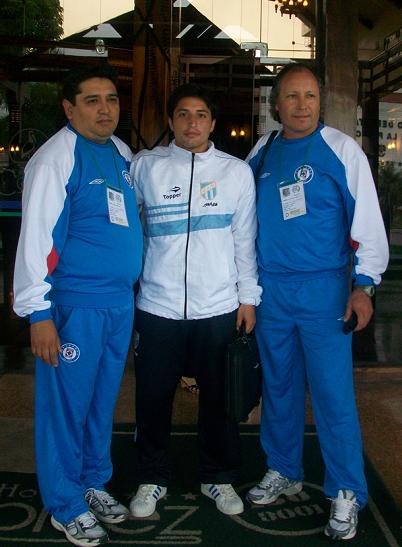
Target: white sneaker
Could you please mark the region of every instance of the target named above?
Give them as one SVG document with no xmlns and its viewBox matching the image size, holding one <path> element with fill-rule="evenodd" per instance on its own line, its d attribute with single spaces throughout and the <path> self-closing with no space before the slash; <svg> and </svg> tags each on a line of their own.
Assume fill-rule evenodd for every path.
<svg viewBox="0 0 402 547">
<path fill-rule="evenodd" d="M 259 484 L 254 487 L 248 492 L 246 497 L 251 503 L 264 505 L 275 502 L 281 494 L 289 495 L 299 493 L 302 489 L 302 481 L 292 480 L 282 475 L 277 471 L 269 469 Z"/>
<path fill-rule="evenodd" d="M 64 532 L 67 540 L 75 545 L 83 547 L 100 545 L 108 542 L 108 536 L 105 530 L 99 524 L 95 516 L 89 511 L 84 513 L 83 513 L 68 523 L 64 525 L 56 520 L 54 516 L 51 516 L 51 524 L 56 530 Z"/>
<path fill-rule="evenodd" d="M 357 502 L 355 493 L 353 491 L 344 489 L 345 490 L 339 490 L 337 498 L 333 498 L 332 501 L 329 520 L 324 532 L 326 535 L 335 540 L 345 540 L 352 539 L 356 535 L 358 520 L 358 510 L 359 506 Z"/>
<path fill-rule="evenodd" d="M 123 522 L 128 517 L 129 513 L 128 509 L 116 500 L 106 491 L 91 488 L 86 491 L 85 497 L 90 509 L 101 522 L 112 524 L 117 524 Z"/>
<path fill-rule="evenodd" d="M 218 511 L 219 510 L 223 513 L 229 515 L 234 515 L 242 513 L 244 509 L 243 503 L 241 499 L 234 490 L 231 484 L 201 484 L 201 493 L 214 500 L 215 500 Z"/>
<path fill-rule="evenodd" d="M 130 502 L 130 510 L 133 516 L 138 517 L 146 517 L 152 515 L 155 510 L 157 501 L 165 496 L 168 488 L 152 484 L 141 484 L 138 488 L 137 492 Z"/>
</svg>

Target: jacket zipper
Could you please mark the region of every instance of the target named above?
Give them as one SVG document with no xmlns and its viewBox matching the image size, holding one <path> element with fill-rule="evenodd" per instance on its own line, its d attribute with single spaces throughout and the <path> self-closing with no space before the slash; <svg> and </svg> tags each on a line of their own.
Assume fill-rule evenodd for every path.
<svg viewBox="0 0 402 547">
<path fill-rule="evenodd" d="M 191 172 L 190 184 L 189 193 L 188 209 L 187 232 L 187 236 L 185 252 L 185 268 L 184 287 L 185 291 L 184 308 L 184 314 L 183 312 L 184 319 L 187 319 L 187 274 L 188 252 L 190 235 L 191 219 L 191 204 L 192 192 L 194 169 L 195 153 L 192 153 Z"/>
</svg>

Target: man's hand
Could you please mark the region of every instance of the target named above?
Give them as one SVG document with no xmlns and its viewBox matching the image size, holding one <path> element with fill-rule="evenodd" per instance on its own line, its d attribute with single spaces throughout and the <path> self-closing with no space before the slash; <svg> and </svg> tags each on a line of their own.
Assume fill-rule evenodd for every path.
<svg viewBox="0 0 402 547">
<path fill-rule="evenodd" d="M 359 331 L 366 327 L 373 313 L 373 308 L 371 298 L 362 291 L 360 290 L 354 290 L 351 294 L 348 301 L 345 312 L 344 319 L 346 322 L 350 317 L 353 310 L 356 313 L 358 318 L 358 322 L 356 327 L 353 331 Z"/>
<path fill-rule="evenodd" d="M 61 350 L 60 341 L 56 328 L 52 320 L 45 320 L 31 324 L 30 328 L 31 338 L 31 349 L 33 354 L 49 365 L 56 367 L 58 366 L 58 354 Z"/>
<path fill-rule="evenodd" d="M 255 325 L 256 321 L 255 310 L 255 306 L 246 304 L 240 304 L 237 314 L 236 327 L 238 331 L 243 323 L 244 323 L 246 333 L 249 334 L 253 329 Z"/>
</svg>

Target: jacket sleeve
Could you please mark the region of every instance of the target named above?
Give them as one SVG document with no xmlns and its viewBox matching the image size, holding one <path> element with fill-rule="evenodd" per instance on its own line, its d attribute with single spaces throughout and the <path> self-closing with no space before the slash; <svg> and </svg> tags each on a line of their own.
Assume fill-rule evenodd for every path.
<svg viewBox="0 0 402 547">
<path fill-rule="evenodd" d="M 27 166 L 24 179 L 24 187 L 22 201 L 22 220 L 21 231 L 17 251 L 14 278 L 14 311 L 21 317 L 29 316 L 31 323 L 51 318 L 51 303 L 48 298 L 51 287 L 51 274 L 56 266 L 65 240 L 69 207 L 66 201 L 66 182 L 55 167 L 35 162 L 34 166 Z M 57 249 L 54 244 L 54 231 L 57 223 L 61 235 L 57 238 L 60 243 Z M 58 222 L 63 213 L 64 223 Z"/>
<path fill-rule="evenodd" d="M 130 175 L 133 182 L 138 207 L 142 212 L 142 207 L 144 202 L 144 198 L 142 190 L 141 185 L 139 174 L 140 165 L 139 164 L 140 154 L 135 155 L 130 168 Z"/>
<path fill-rule="evenodd" d="M 238 273 L 238 294 L 240 303 L 245 304 L 260 305 L 262 289 L 258 284 L 258 278 L 256 257 L 255 242 L 257 231 L 257 225 L 255 199 L 256 198 L 254 178 L 251 170 L 248 165 L 242 164 L 242 171 L 238 174 L 241 186 L 237 207 L 232 219 L 232 230 L 234 242 L 235 260 Z"/>
<path fill-rule="evenodd" d="M 389 256 L 389 248 L 375 186 L 367 158 L 358 145 L 354 141 L 352 146 L 348 147 L 348 154 L 352 154 L 345 163 L 348 189 L 352 198 L 352 203 L 347 205 L 351 239 L 356 250 L 352 276 L 356 285 L 377 284 L 381 283 L 381 275 L 387 267 Z"/>
</svg>

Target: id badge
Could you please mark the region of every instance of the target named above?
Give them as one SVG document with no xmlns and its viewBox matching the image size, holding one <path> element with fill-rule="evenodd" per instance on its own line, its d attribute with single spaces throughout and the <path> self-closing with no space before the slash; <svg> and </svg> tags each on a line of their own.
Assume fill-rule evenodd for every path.
<svg viewBox="0 0 402 547">
<path fill-rule="evenodd" d="M 117 224 L 123 226 L 129 226 L 125 207 L 124 196 L 122 192 L 109 187 L 107 187 L 107 200 L 109 215 L 109 219 L 111 223 Z"/>
<path fill-rule="evenodd" d="M 299 181 L 294 182 L 292 181 L 284 181 L 279 184 L 278 188 L 279 190 L 284 220 L 289 220 L 306 214 L 306 205 L 304 189 L 304 184 Z"/>
</svg>

